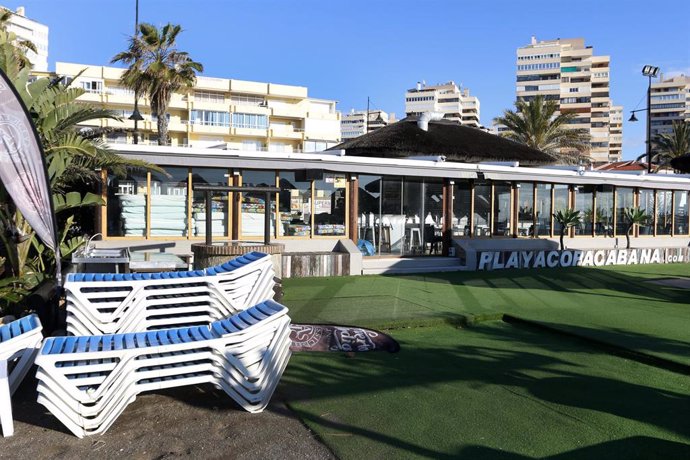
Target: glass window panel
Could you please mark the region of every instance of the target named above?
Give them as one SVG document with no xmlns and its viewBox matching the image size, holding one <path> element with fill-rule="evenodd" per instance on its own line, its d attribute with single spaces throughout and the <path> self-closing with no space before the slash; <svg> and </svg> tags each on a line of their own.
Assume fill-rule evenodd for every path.
<svg viewBox="0 0 690 460">
<path fill-rule="evenodd" d="M 164 167 L 170 177 L 155 173 L 151 173 L 151 236 L 173 236 L 182 237 L 187 236 L 188 210 L 187 196 L 188 186 L 188 168 Z"/>
<path fill-rule="evenodd" d="M 616 194 L 616 230 L 615 228 L 616 235 L 625 235 L 628 227 L 628 224 L 625 219 L 624 214 L 625 209 L 628 209 L 634 207 L 634 195 L 633 188 L 617 187 L 615 192 Z"/>
<path fill-rule="evenodd" d="M 375 223 L 379 233 L 377 239 L 377 247 L 380 253 L 389 253 L 402 254 L 403 249 L 411 244 L 409 239 L 406 236 L 406 218 L 403 212 L 403 181 L 401 177 L 387 176 L 382 179 L 381 206 L 381 213 L 376 219 Z M 416 218 L 412 217 L 413 221 L 421 222 L 421 218 L 417 214 Z M 417 241 L 413 244 L 421 245 L 421 235 Z"/>
<path fill-rule="evenodd" d="M 146 222 L 146 205 L 147 183 L 146 175 L 129 174 L 125 180 L 109 174 L 107 181 L 108 204 L 107 209 L 107 230 L 108 236 L 145 236 Z"/>
<path fill-rule="evenodd" d="M 688 215 L 688 191 L 675 191 L 674 213 L 674 235 L 688 235 L 688 226 L 689 222 Z"/>
<path fill-rule="evenodd" d="M 539 236 L 549 236 L 551 229 L 551 194 L 552 184 L 537 183 L 536 186 L 537 195 L 536 210 L 536 215 L 537 223 L 536 234 Z"/>
<path fill-rule="evenodd" d="M 365 255 L 372 255 L 378 253 L 377 236 L 377 229 L 376 222 L 379 218 L 381 202 L 381 176 L 359 175 L 358 208 L 359 212 L 358 221 L 358 239 L 368 241 L 371 245 L 365 253 Z"/>
<path fill-rule="evenodd" d="M 345 217 L 347 182 L 346 176 L 342 174 L 324 173 L 323 179 L 314 181 L 314 217 L 315 235 L 327 236 L 346 235 Z"/>
<path fill-rule="evenodd" d="M 511 187 L 509 183 L 501 182 L 494 182 L 494 212 L 493 235 L 498 236 L 505 236 L 510 235 L 511 199 Z"/>
<path fill-rule="evenodd" d="M 665 190 L 658 190 L 657 193 L 656 209 L 657 213 L 657 235 L 670 235 L 672 228 L 672 200 L 673 192 Z"/>
<path fill-rule="evenodd" d="M 591 235 L 593 228 L 593 208 L 594 186 L 590 185 L 581 185 L 575 187 L 575 210 L 580 211 L 580 225 L 575 226 L 575 235 Z"/>
<path fill-rule="evenodd" d="M 534 184 L 529 182 L 518 183 L 518 236 L 534 236 L 534 212 L 535 208 L 534 204 Z"/>
<path fill-rule="evenodd" d="M 474 216 L 473 214 L 474 227 L 473 232 L 475 236 L 490 236 L 491 200 L 491 186 L 489 182 L 481 181 L 475 182 L 474 197 Z"/>
<path fill-rule="evenodd" d="M 443 182 L 439 179 L 426 179 L 423 184 L 424 188 L 424 230 L 422 234 L 425 252 L 437 254 L 442 250 L 443 203 Z"/>
<path fill-rule="evenodd" d="M 553 188 L 554 190 L 554 204 L 553 208 L 555 213 L 565 210 L 570 208 L 569 201 L 569 186 L 565 184 L 554 184 Z M 554 218 L 553 222 L 554 228 L 554 234 L 559 235 L 561 231 L 561 226 Z"/>
<path fill-rule="evenodd" d="M 469 223 L 470 225 L 471 196 L 471 184 L 469 180 L 457 180 L 453 187 L 453 236 L 469 236 L 470 232 Z"/>
<path fill-rule="evenodd" d="M 644 210 L 648 217 L 647 224 L 639 226 L 639 235 L 653 235 L 654 203 L 654 190 L 646 189 L 640 189 L 639 204 L 640 209 Z"/>
<path fill-rule="evenodd" d="M 613 216 L 614 212 L 613 205 L 613 198 L 614 188 L 610 185 L 601 185 L 597 187 L 596 200 L 597 207 L 596 210 L 595 235 L 613 235 Z"/>
<path fill-rule="evenodd" d="M 280 185 L 281 191 L 279 195 L 279 208 L 281 223 L 279 230 L 279 236 L 311 237 L 311 216 L 312 212 L 311 189 L 311 181 L 296 181 L 294 172 L 280 172 Z"/>
<path fill-rule="evenodd" d="M 260 193 L 250 192 L 242 194 L 241 205 L 241 237 L 260 237 L 262 240 L 264 236 L 265 212 L 265 193 Z M 242 170 L 242 186 L 264 187 L 268 186 L 275 187 L 276 175 L 274 171 Z M 275 197 L 271 199 L 270 226 L 270 231 L 271 235 L 275 235 Z"/>
<path fill-rule="evenodd" d="M 424 233 L 425 225 L 429 225 L 433 228 L 434 221 L 431 215 L 427 216 L 424 209 L 423 188 L 423 183 L 420 179 L 405 178 L 403 182 L 403 217 L 399 220 L 392 215 L 388 217 L 390 222 L 392 237 L 397 237 L 398 233 L 403 236 L 401 248 L 404 254 L 422 254 L 425 246 L 424 239 Z M 404 227 L 404 234 L 402 230 Z"/>
<path fill-rule="evenodd" d="M 229 215 L 228 196 L 227 192 L 222 194 L 215 194 L 212 196 L 211 223 L 213 236 L 229 236 L 228 221 Z M 229 171 L 226 169 L 212 168 L 193 168 L 192 173 L 192 186 L 202 184 L 227 186 Z M 205 192 L 193 191 L 192 213 L 193 221 L 193 235 L 199 237 L 203 237 L 207 234 L 206 223 L 206 209 Z"/>
</svg>

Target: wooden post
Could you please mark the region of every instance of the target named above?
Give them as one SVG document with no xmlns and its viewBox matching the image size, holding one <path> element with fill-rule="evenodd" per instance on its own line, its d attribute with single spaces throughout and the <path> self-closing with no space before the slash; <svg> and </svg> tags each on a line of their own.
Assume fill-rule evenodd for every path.
<svg viewBox="0 0 690 460">
<path fill-rule="evenodd" d="M 349 181 L 349 200 L 348 204 L 349 232 L 348 236 L 357 246 L 358 242 L 359 231 L 358 220 L 358 200 L 359 182 L 357 176 L 351 176 Z"/>
</svg>

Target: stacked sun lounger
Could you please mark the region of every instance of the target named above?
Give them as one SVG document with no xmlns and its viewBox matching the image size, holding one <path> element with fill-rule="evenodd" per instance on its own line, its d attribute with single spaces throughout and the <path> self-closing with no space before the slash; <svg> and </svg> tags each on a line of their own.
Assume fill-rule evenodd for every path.
<svg viewBox="0 0 690 460">
<path fill-rule="evenodd" d="M 258 412 L 266 407 L 290 356 L 290 322 L 286 308 L 270 299 L 228 318 L 203 326 L 194 326 L 145 332 L 96 336 L 47 338 L 36 359 L 39 401 L 78 437 L 105 432 L 130 403 L 142 392 L 203 383 L 211 383 L 223 390 L 247 411 Z"/>
<path fill-rule="evenodd" d="M 35 356 L 42 338 L 42 327 L 37 315 L 30 315 L 5 325 L 0 326 L 0 420 L 4 438 L 14 434 L 11 402 L 11 397 L 33 364 Z"/>
<path fill-rule="evenodd" d="M 221 265 L 201 270 L 176 272 L 121 274 L 70 274 L 65 282 L 67 321 L 67 333 L 74 335 L 93 335 L 144 331 L 188 325 L 203 325 L 238 312 L 263 301 L 274 297 L 276 284 L 274 269 L 269 255 L 257 252 L 251 252 Z"/>
</svg>

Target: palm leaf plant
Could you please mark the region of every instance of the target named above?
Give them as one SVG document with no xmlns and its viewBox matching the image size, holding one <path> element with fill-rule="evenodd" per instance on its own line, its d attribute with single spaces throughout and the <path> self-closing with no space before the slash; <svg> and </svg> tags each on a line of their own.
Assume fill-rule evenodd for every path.
<svg viewBox="0 0 690 460">
<path fill-rule="evenodd" d="M 657 163 L 660 167 L 667 167 L 673 159 L 690 153 L 690 123 L 676 120 L 673 123 L 671 132 L 658 135 L 653 141 L 658 151 L 653 157 L 653 162 Z"/>
<path fill-rule="evenodd" d="M 626 230 L 625 234 L 626 238 L 626 249 L 630 249 L 630 234 L 635 225 L 643 225 L 647 223 L 650 217 L 644 210 L 639 207 L 631 207 L 629 208 L 625 208 L 623 212 L 623 219 L 626 224 Z"/>
<path fill-rule="evenodd" d="M 577 115 L 573 113 L 559 113 L 559 108 L 557 102 L 553 100 L 545 100 L 542 95 L 536 95 L 532 101 L 517 100 L 515 104 L 516 110 L 505 110 L 503 115 L 495 118 L 494 122 L 505 126 L 507 130 L 502 133 L 504 137 L 550 154 L 561 161 L 576 164 L 585 157 L 581 154 L 588 152 L 591 137 L 586 129 L 571 129 L 567 126 Z M 579 152 L 573 155 L 561 155 L 561 149 L 572 150 Z"/>
<path fill-rule="evenodd" d="M 564 238 L 566 233 L 569 228 L 580 224 L 581 222 L 580 211 L 570 208 L 560 210 L 553 214 L 555 221 L 560 224 L 560 249 L 562 252 L 565 248 L 564 243 Z"/>
<path fill-rule="evenodd" d="M 168 145 L 168 109 L 172 94 L 184 88 L 191 88 L 196 80 L 196 74 L 203 71 L 203 65 L 191 59 L 188 53 L 177 49 L 177 38 L 182 29 L 179 25 L 168 24 L 159 29 L 151 24 L 143 23 L 139 25 L 138 34 L 130 38 L 128 49 L 115 55 L 111 63 L 121 62 L 129 66 L 122 76 L 121 81 L 123 85 L 133 90 L 139 95 L 145 94 L 149 97 L 151 112 L 157 114 L 158 145 Z"/>
</svg>

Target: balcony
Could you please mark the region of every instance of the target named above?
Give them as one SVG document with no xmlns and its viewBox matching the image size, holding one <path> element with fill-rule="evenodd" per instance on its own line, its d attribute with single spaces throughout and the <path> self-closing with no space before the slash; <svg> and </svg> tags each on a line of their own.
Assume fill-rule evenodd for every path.
<svg viewBox="0 0 690 460">
<path fill-rule="evenodd" d="M 304 129 L 296 128 L 290 125 L 270 125 L 269 136 L 273 138 L 278 138 L 298 140 L 303 140 L 304 136 Z"/>
</svg>

